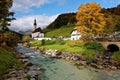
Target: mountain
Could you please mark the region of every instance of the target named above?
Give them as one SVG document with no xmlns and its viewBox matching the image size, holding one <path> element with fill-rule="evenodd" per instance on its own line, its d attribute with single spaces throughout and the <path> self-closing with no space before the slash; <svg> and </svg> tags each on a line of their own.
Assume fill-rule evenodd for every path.
<svg viewBox="0 0 120 80">
<path fill-rule="evenodd" d="M 65 13 L 60 15 L 56 18 L 58 19 L 54 19 L 56 20 L 50 24 L 45 28 L 47 29 L 44 29 L 44 32 L 48 32 L 55 29 L 61 28 L 62 26 L 71 25 L 75 25 L 77 21 L 76 20 L 76 13 Z"/>
<path fill-rule="evenodd" d="M 71 29 L 74 28 L 77 26 L 75 25 L 77 21 L 76 18 L 76 13 L 63 13 L 65 14 L 60 14 L 55 20 L 55 21 L 50 24 L 45 28 L 47 29 L 44 29 L 45 35 L 49 37 L 55 37 L 59 35 L 57 34 L 61 35 L 60 34 L 63 36 L 69 36 L 67 33 L 65 34 L 66 31 L 64 30 L 70 30 L 66 32 L 71 32 Z M 114 31 L 120 31 L 120 21 L 119 23 L 120 19 L 120 5 L 116 6 L 118 7 L 109 8 L 105 9 L 103 7 L 102 12 L 103 13 L 104 13 L 106 17 L 111 17 L 112 19 L 112 23 L 116 25 L 114 25 L 112 26 L 116 28 L 115 29 Z M 68 29 L 69 27 L 70 29 Z M 70 27 L 71 26 L 73 27 Z"/>
<path fill-rule="evenodd" d="M 117 7 L 109 8 L 105 9 L 113 15 L 119 15 L 120 17 L 120 3 Z"/>
<path fill-rule="evenodd" d="M 64 37 L 70 37 L 72 30 L 77 26 L 63 26 L 63 27 L 56 29 L 50 31 L 46 33 L 45 34 L 46 37 L 52 37 L 53 38 L 61 36 Z"/>
<path fill-rule="evenodd" d="M 12 33 L 17 35 L 21 40 L 23 36 L 23 34 L 10 30 L 11 33 L 12 31 Z"/>
<path fill-rule="evenodd" d="M 114 26 L 114 32 L 119 31 L 120 31 L 120 4 L 116 7 L 111 8 L 103 9 L 103 11 L 106 15 L 111 17 L 112 19 L 112 23 L 114 24 L 113 28 Z"/>
</svg>

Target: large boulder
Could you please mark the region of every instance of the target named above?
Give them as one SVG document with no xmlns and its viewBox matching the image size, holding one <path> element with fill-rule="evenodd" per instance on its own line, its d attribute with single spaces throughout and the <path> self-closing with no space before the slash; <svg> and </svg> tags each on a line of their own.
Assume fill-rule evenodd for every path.
<svg viewBox="0 0 120 80">
<path fill-rule="evenodd" d="M 74 55 L 70 58 L 75 61 L 80 59 L 80 57 L 76 54 L 72 54 Z"/>
<path fill-rule="evenodd" d="M 52 57 L 58 57 L 59 54 L 60 56 L 60 51 L 56 50 L 48 49 L 50 50 L 46 50 L 45 53 L 46 54 Z"/>
</svg>

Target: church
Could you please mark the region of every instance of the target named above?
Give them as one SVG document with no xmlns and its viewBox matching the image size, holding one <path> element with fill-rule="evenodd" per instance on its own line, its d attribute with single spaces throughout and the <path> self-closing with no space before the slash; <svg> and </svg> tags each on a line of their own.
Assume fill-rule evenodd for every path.
<svg viewBox="0 0 120 80">
<path fill-rule="evenodd" d="M 37 24 L 36 19 L 35 19 L 33 24 L 34 28 L 32 32 L 32 38 L 35 40 L 44 40 L 42 39 L 47 40 L 52 40 L 52 38 L 50 38 L 44 37 L 44 34 L 41 28 L 37 26 Z M 71 33 L 71 38 L 63 38 L 63 40 L 79 40 L 81 38 L 81 34 L 75 29 L 73 29 L 73 31 Z"/>
<path fill-rule="evenodd" d="M 44 34 L 41 28 L 39 27 L 37 27 L 37 23 L 35 18 L 34 22 L 33 27 L 34 25 L 34 29 L 32 33 L 32 38 L 44 38 Z"/>
</svg>

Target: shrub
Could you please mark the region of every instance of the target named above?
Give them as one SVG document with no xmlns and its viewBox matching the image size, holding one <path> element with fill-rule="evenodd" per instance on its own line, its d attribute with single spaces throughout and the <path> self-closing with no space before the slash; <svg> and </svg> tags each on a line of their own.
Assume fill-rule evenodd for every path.
<svg viewBox="0 0 120 80">
<path fill-rule="evenodd" d="M 82 56 L 86 58 L 87 60 L 91 60 L 95 59 L 95 50 L 89 49 L 84 49 L 86 50 L 82 52 Z"/>
<path fill-rule="evenodd" d="M 88 49 L 96 49 L 97 50 L 102 49 L 102 45 L 99 43 L 85 43 L 84 46 L 85 47 Z"/>
<path fill-rule="evenodd" d="M 45 40 L 43 40 L 45 39 L 41 40 L 41 45 L 45 45 Z"/>
<path fill-rule="evenodd" d="M 0 35 L 1 39 L 0 37 L 1 41 L 0 39 L 1 44 L 4 43 L 5 43 L 5 45 L 12 47 L 17 45 L 17 43 L 20 39 L 20 37 L 16 34 L 12 32 L 8 31 L 6 31 L 6 33 L 5 31 L 1 37 Z"/>
<path fill-rule="evenodd" d="M 120 51 L 117 51 L 113 53 L 112 57 L 115 59 L 120 60 Z"/>
<path fill-rule="evenodd" d="M 33 42 L 29 44 L 32 46 L 41 46 L 42 42 L 39 40 L 35 41 L 33 41 Z"/>
<path fill-rule="evenodd" d="M 27 35 L 23 36 L 22 40 L 24 41 L 28 41 L 31 40 L 31 37 Z"/>
</svg>

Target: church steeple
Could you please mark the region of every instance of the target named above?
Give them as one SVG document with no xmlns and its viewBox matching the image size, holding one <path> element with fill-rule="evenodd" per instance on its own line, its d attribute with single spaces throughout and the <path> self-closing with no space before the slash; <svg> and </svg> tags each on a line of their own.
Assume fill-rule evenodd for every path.
<svg viewBox="0 0 120 80">
<path fill-rule="evenodd" d="M 34 22 L 33 27 L 34 25 L 34 30 L 37 29 L 37 23 L 35 18 Z"/>
</svg>

